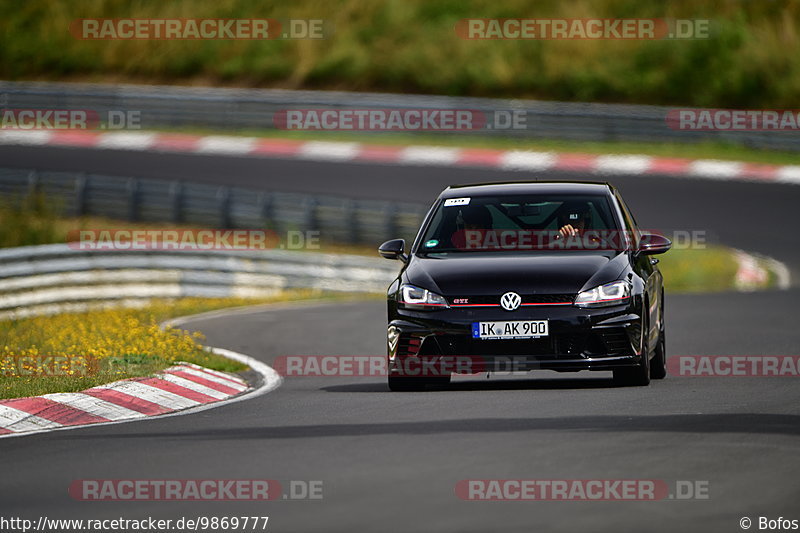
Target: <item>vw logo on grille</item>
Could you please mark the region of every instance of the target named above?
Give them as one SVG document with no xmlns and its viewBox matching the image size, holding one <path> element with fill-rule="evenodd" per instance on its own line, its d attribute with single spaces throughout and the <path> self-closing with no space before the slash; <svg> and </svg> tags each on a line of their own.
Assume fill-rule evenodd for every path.
<svg viewBox="0 0 800 533">
<path fill-rule="evenodd" d="M 514 292 L 507 292 L 501 296 L 500 303 L 504 310 L 511 311 L 516 310 L 520 306 L 521 302 L 521 297 L 518 293 Z"/>
</svg>

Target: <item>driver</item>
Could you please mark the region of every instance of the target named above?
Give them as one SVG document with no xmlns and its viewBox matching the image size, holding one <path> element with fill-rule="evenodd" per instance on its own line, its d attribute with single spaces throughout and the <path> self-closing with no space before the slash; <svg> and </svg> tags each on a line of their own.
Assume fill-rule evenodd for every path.
<svg viewBox="0 0 800 533">
<path fill-rule="evenodd" d="M 487 207 L 483 205 L 476 204 L 467 206 L 460 210 L 459 216 L 457 222 L 463 230 L 492 230 L 493 221 L 491 213 Z"/>
<path fill-rule="evenodd" d="M 558 217 L 559 233 L 561 237 L 577 236 L 585 230 L 591 228 L 591 214 L 589 206 L 586 202 L 565 202 L 560 209 Z"/>
<path fill-rule="evenodd" d="M 467 250 L 472 250 L 477 249 L 481 250 L 494 248 L 493 244 L 487 245 L 487 238 L 492 231 L 493 221 L 492 215 L 488 208 L 484 205 L 475 204 L 460 208 L 456 220 L 456 232 L 453 234 L 451 242 L 457 248 Z"/>
</svg>

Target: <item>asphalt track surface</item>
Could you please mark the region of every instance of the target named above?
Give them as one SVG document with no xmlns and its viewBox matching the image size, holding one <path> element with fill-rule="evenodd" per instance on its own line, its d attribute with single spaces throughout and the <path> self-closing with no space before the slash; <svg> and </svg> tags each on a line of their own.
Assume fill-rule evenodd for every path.
<svg viewBox="0 0 800 533">
<path fill-rule="evenodd" d="M 542 372 L 523 376 L 460 378 L 443 390 L 406 394 L 390 393 L 380 377 L 288 378 L 278 390 L 262 397 L 187 416 L 1 440 L 0 516 L 99 518 L 269 515 L 269 531 L 740 531 L 740 517 L 760 517 L 800 519 L 800 389 L 795 378 L 703 378 L 669 377 L 646 388 L 614 388 L 606 373 L 561 374 Z M 478 170 L 323 163 L 261 159 L 213 158 L 45 149 L 41 151 L 2 148 L 3 165 L 37 166 L 96 165 L 96 171 L 145 175 L 148 167 L 152 175 L 331 193 L 359 190 L 366 196 L 427 200 L 444 184 L 526 176 Z M 708 230 L 720 241 L 784 260 L 795 273 L 800 263 L 794 216 L 800 189 L 789 185 L 733 183 L 664 178 L 608 176 L 620 187 L 644 227 Z M 184 326 L 205 332 L 208 344 L 246 353 L 268 363 L 282 355 L 363 355 L 384 353 L 385 305 L 370 301 L 279 308 L 193 321 Z M 796 304 L 800 289 L 784 291 L 666 296 L 669 355 L 797 355 L 800 349 Z M 177 503 L 173 502 L 76 502 L 66 491 L 75 479 L 131 479 L 262 479 L 323 481 L 323 500 L 307 501 Z M 710 499 L 639 502 L 474 502 L 460 500 L 453 492 L 457 481 L 468 479 L 647 479 L 708 482 Z"/>
</svg>

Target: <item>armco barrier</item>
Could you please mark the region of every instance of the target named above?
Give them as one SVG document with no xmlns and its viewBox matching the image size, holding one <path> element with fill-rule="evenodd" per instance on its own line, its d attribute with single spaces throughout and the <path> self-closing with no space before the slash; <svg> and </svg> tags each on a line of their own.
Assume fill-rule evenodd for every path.
<svg viewBox="0 0 800 533">
<path fill-rule="evenodd" d="M 164 222 L 220 228 L 270 229 L 281 233 L 289 230 L 318 231 L 321 240 L 344 243 L 377 245 L 391 238 L 413 238 L 428 207 L 421 204 L 372 200 L 357 200 L 339 197 L 263 191 L 177 181 L 120 177 L 69 172 L 41 172 L 32 170 L 0 168 L 0 197 L 20 198 L 37 191 L 43 194 L 52 207 L 63 214 L 77 216 L 88 215 L 124 218 L 130 221 Z"/>
<path fill-rule="evenodd" d="M 693 142 L 713 139 L 765 149 L 800 150 L 800 136 L 780 131 L 757 132 L 683 131 L 671 129 L 665 120 L 671 108 L 655 106 L 555 102 L 416 95 L 339 92 L 131 85 L 116 85 L 28 82 L 0 82 L 0 108 L 28 109 L 91 110 L 104 117 L 109 111 L 138 112 L 140 127 L 144 129 L 187 127 L 246 130 L 275 128 L 274 118 L 277 112 L 292 109 L 332 109 L 337 110 L 374 108 L 387 109 L 467 109 L 479 111 L 491 118 L 496 113 L 522 112 L 527 126 L 521 129 L 492 128 L 475 131 L 456 131 L 460 135 L 484 135 L 593 141 Z"/>
<path fill-rule="evenodd" d="M 46 313 L 58 304 L 115 300 L 138 300 L 152 298 L 202 297 L 264 297 L 286 288 L 306 288 L 354 292 L 384 292 L 399 268 L 399 264 L 378 258 L 279 250 L 253 251 L 99 251 L 75 250 L 65 243 L 4 249 L 0 250 L 0 319 Z"/>
</svg>

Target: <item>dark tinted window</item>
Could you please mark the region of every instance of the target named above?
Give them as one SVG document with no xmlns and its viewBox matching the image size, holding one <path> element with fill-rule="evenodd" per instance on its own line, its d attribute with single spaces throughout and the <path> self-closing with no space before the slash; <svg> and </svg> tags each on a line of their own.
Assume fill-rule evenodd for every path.
<svg viewBox="0 0 800 533">
<path fill-rule="evenodd" d="M 437 209 L 417 251 L 424 253 L 465 251 L 463 246 L 459 246 L 457 236 L 467 230 L 555 232 L 568 223 L 586 230 L 619 230 L 606 195 L 505 195 L 456 198 L 443 201 Z"/>
</svg>

